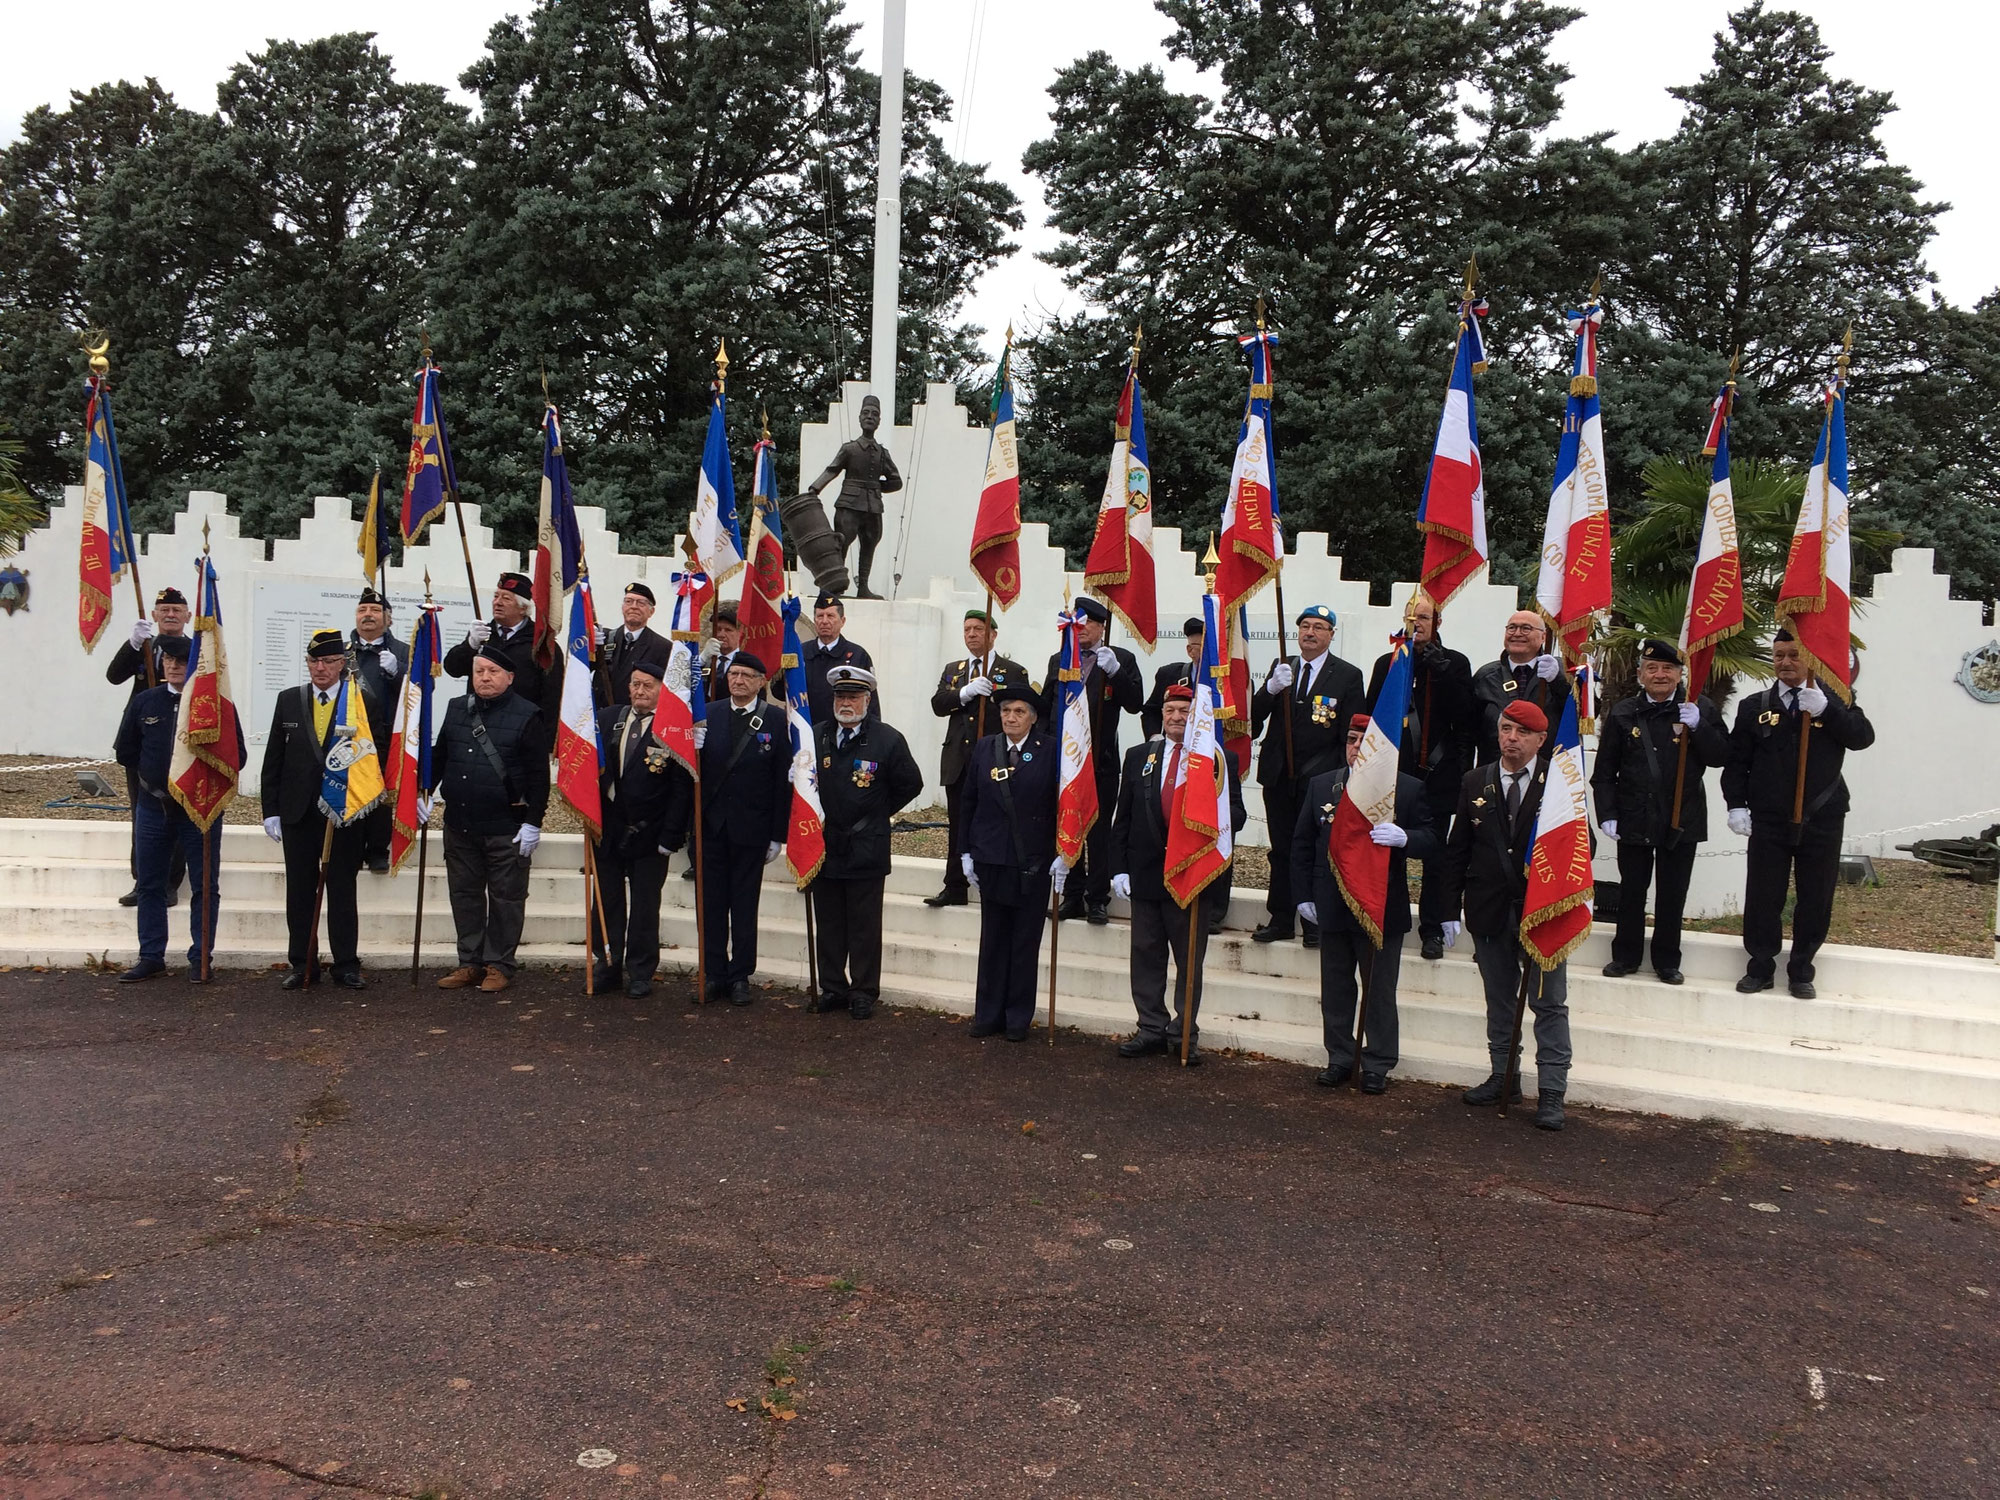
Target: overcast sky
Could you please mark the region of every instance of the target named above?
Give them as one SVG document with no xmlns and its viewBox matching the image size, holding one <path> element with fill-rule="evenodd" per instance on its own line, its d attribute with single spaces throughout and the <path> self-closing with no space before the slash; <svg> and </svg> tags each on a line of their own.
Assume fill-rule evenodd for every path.
<svg viewBox="0 0 2000 1500">
<path fill-rule="evenodd" d="M 214 0 L 164 5 L 155 0 L 95 0 L 87 9 L 19 3 L 9 8 L 9 63 L 0 79 L 0 132 L 11 139 L 25 110 L 111 78 L 155 76 L 188 107 L 213 108 L 215 86 L 232 64 L 273 36 L 299 40 L 342 30 L 373 30 L 402 75 L 454 87 L 496 18 L 525 9 L 519 0 L 395 0 Z M 960 119 L 947 127 L 946 140 L 962 155 L 987 163 L 1023 197 L 1028 221 L 1019 252 L 984 277 L 967 310 L 995 343 L 1006 324 L 1072 304 L 1061 280 L 1033 254 L 1052 243 L 1035 183 L 1019 170 L 1022 150 L 1047 131 L 1047 86 L 1057 69 L 1084 52 L 1101 47 L 1123 65 L 1160 62 L 1167 25 L 1148 0 L 911 0 L 907 63 L 961 101 Z M 1821 25 L 1837 73 L 1892 92 L 1901 107 L 1883 131 L 1889 156 L 1914 171 L 1930 198 L 1951 202 L 1928 257 L 1946 297 L 1967 305 L 2000 285 L 2000 202 L 1988 137 L 1993 56 L 2000 53 L 2000 5 L 1988 0 L 1802 0 Z M 1622 146 L 1672 131 L 1679 113 L 1664 89 L 1697 78 L 1732 5 L 1717 0 L 1575 0 L 1585 12 L 1556 45 L 1571 74 L 1562 129 L 1578 133 L 1610 130 Z M 880 0 L 850 0 L 869 67 L 879 66 Z M 1178 86 L 1201 86 L 1183 64 L 1168 69 Z"/>
</svg>

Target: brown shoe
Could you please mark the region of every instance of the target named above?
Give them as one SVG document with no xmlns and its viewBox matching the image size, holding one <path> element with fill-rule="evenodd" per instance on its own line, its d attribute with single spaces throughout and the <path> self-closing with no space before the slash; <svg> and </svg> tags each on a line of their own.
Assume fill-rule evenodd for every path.
<svg viewBox="0 0 2000 1500">
<path fill-rule="evenodd" d="M 481 966 L 462 966 L 437 980 L 437 988 L 444 990 L 457 990 L 478 984 L 484 971 Z"/>
<path fill-rule="evenodd" d="M 507 974 L 497 968 L 488 968 L 479 986 L 482 991 L 492 993 L 503 991 L 509 987 L 510 980 Z"/>
</svg>

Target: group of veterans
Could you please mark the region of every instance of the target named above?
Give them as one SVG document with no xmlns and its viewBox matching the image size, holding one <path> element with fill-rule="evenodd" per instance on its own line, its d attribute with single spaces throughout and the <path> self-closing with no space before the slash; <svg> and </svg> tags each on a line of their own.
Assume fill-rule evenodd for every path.
<svg viewBox="0 0 2000 1500">
<path fill-rule="evenodd" d="M 1296 616 L 1297 650 L 1270 663 L 1249 704 L 1258 786 L 1272 842 L 1266 916 L 1252 939 L 1318 949 L 1327 1064 L 1316 1082 L 1379 1095 L 1398 1061 L 1397 992 L 1406 933 L 1432 962 L 1468 932 L 1485 993 L 1490 1076 L 1463 1096 L 1473 1106 L 1516 1100 L 1522 1006 L 1533 1012 L 1538 1126 L 1560 1130 L 1571 1055 L 1564 962 L 1541 971 L 1519 941 L 1527 860 L 1570 682 L 1535 611 L 1510 616 L 1498 657 L 1477 669 L 1443 642 L 1439 612 L 1419 594 L 1407 614 L 1412 675 L 1393 810 L 1369 835 L 1389 852 L 1391 892 L 1410 889 L 1409 861 L 1421 867 L 1415 904 L 1392 898 L 1378 941 L 1351 910 L 1329 863 L 1330 831 L 1393 654 L 1362 670 L 1334 654 L 1335 612 L 1314 604 Z M 1165 850 L 1203 643 L 1201 619 L 1186 621 L 1187 659 L 1157 668 L 1149 693 L 1132 651 L 1107 643 L 1108 611 L 1085 597 L 1076 632 L 1100 816 L 1072 865 L 1056 847 L 1061 754 L 1054 658 L 1040 686 L 999 648 L 999 623 L 983 609 L 963 616 L 964 656 L 944 667 L 930 705 L 944 727 L 939 773 L 947 810 L 945 880 L 928 907 L 981 906 L 972 1037 L 1025 1041 L 1034 1019 L 1041 946 L 1050 917 L 1107 924 L 1114 897 L 1128 904 L 1134 1032 L 1116 1047 L 1123 1058 L 1168 1054 L 1198 1065 L 1202 963 L 1230 898 L 1226 871 L 1187 914 L 1165 887 Z M 1773 987 L 1788 894 L 1794 901 L 1786 983 L 1796 998 L 1813 998 L 1814 958 L 1827 933 L 1848 804 L 1842 757 L 1873 742 L 1866 714 L 1816 685 L 1795 639 L 1780 629 L 1772 646 L 1773 685 L 1744 698 L 1729 729 L 1711 702 L 1686 695 L 1681 653 L 1663 640 L 1641 646 L 1636 691 L 1604 713 L 1591 782 L 1599 829 L 1616 844 L 1621 884 L 1608 975 L 1681 984 L 1681 919 L 1695 856 L 1709 836 L 1706 773 L 1718 769 L 1729 829 L 1749 840 L 1742 993 Z M 701 866 L 703 999 L 752 1004 L 764 867 L 785 852 L 794 757 L 771 663 L 744 649 L 732 610 L 717 605 L 698 658 L 700 789 L 651 729 L 673 648 L 651 625 L 655 596 L 635 581 L 600 640 L 594 682 L 601 742 L 600 918 L 590 926 L 593 989 L 648 995 L 660 958 L 660 907 L 670 859 L 684 849 Z M 537 664 L 528 577 L 510 572 L 443 668 L 470 688 L 447 701 L 418 815 L 428 825 L 441 797 L 444 859 L 459 961 L 438 986 L 504 991 L 516 972 L 529 878 L 546 812 L 562 662 Z M 343 733 L 334 706 L 344 676 L 357 684 L 377 752 L 384 755 L 410 651 L 391 631 L 388 601 L 364 590 L 352 631 L 320 630 L 306 645 L 303 682 L 277 697 L 260 783 L 266 833 L 285 851 L 288 990 L 319 982 L 321 910 L 334 983 L 363 988 L 356 892 L 361 870 L 388 870 L 388 809 L 336 830 L 319 805 L 319 783 Z M 847 638 L 843 601 L 821 594 L 804 648 L 825 850 L 809 877 L 818 981 L 807 1008 L 868 1020 L 880 998 L 884 898 L 894 819 L 925 785 L 904 735 L 882 719 L 871 657 Z M 135 803 L 132 862 L 141 954 L 120 979 L 135 983 L 165 971 L 166 913 L 186 874 L 196 890 L 191 978 L 217 915 L 214 853 L 165 789 L 188 650 L 186 600 L 167 588 L 111 664 L 109 679 L 133 684 L 116 745 Z M 1234 758 L 1224 757 L 1234 829 L 1248 817 Z M 1140 715 L 1141 742 L 1120 751 L 1125 715 Z"/>
</svg>

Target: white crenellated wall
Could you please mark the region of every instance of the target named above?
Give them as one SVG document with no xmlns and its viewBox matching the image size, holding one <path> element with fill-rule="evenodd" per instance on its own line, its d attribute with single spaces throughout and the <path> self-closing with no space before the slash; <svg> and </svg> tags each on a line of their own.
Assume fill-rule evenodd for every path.
<svg viewBox="0 0 2000 1500">
<path fill-rule="evenodd" d="M 2000 705 L 1978 703 L 1953 680 L 1965 655 L 1996 637 L 1977 601 L 1954 601 L 1928 550 L 1900 549 L 1857 615 L 1856 633 L 1867 643 L 1857 694 L 1879 731 L 1877 746 L 1848 760 L 1850 850 L 1879 856 L 1916 837 L 1973 834 L 2000 816 Z M 987 439 L 946 385 L 932 384 L 908 423 L 885 435 L 907 482 L 885 501 L 884 536 L 872 582 L 884 601 L 849 600 L 850 637 L 869 649 L 882 680 L 882 713 L 906 734 L 925 772 L 934 776 L 942 737 L 928 700 L 944 666 L 959 656 L 962 614 L 985 600 L 967 561 L 967 536 L 984 470 Z M 169 583 L 190 588 L 206 522 L 221 582 L 226 639 L 253 752 L 264 729 L 253 704 L 292 668 L 271 652 L 292 653 L 304 622 L 352 627 L 351 596 L 361 588 L 354 505 L 343 497 L 319 497 L 294 538 L 246 539 L 220 493 L 193 491 L 170 532 L 139 539 L 147 595 Z M 94 656 L 84 656 L 75 633 L 75 585 L 81 491 L 73 486 L 10 564 L 29 573 L 30 607 L 0 621 L 0 753 L 86 757 L 107 756 L 126 694 L 103 683 L 103 671 L 135 615 L 128 585 Z M 1389 605 L 1369 605 L 1367 582 L 1346 578 L 1323 533 L 1294 535 L 1282 580 L 1288 615 L 1322 602 L 1339 615 L 1334 650 L 1367 672 L 1397 624 L 1413 583 L 1394 584 Z M 1056 643 L 1055 615 L 1083 586 L 1037 522 L 1021 534 L 1023 596 L 1001 616 L 1000 648 L 1040 679 Z M 400 636 L 428 572 L 454 642 L 471 610 L 459 533 L 449 514 L 389 572 Z M 1145 674 L 1182 654 L 1181 621 L 1200 608 L 1199 536 L 1190 549 L 1174 527 L 1154 533 L 1162 635 L 1155 653 L 1141 653 Z M 626 554 L 598 508 L 579 509 L 586 560 L 604 595 L 642 578 L 664 599 L 680 554 Z M 1477 665 L 1494 657 L 1518 591 L 1480 580 L 1452 604 L 1442 635 Z M 1742 844 L 1724 831 L 1711 778 L 1712 838 L 1696 868 L 1689 910 L 1713 914 L 1741 909 Z M 802 473 L 810 480 L 849 435 L 863 386 L 850 385 L 825 422 L 802 428 Z M 524 567 L 520 554 L 495 547 L 475 505 L 464 508 L 482 609 L 500 571 Z M 1251 607 L 1252 663 L 1260 670 L 1276 648 L 1275 592 L 1267 589 Z M 1253 788 L 1248 843 L 1262 842 L 1261 808 Z M 1617 878 L 1605 843 L 1598 873 Z M 1879 831 L 1940 821 L 1919 833 Z M 1137 720 L 1128 722 L 1122 742 L 1136 742 Z M 1114 626 L 1118 644 L 1138 647 Z"/>
</svg>

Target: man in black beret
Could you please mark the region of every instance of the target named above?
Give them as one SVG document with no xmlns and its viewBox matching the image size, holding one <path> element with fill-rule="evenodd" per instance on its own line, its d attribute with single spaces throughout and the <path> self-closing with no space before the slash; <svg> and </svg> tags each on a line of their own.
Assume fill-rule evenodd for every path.
<svg viewBox="0 0 2000 1500">
<path fill-rule="evenodd" d="M 1669 642 L 1650 638 L 1641 644 L 1638 667 L 1639 692 L 1613 705 L 1601 721 L 1591 783 L 1600 828 L 1616 844 L 1620 883 L 1611 961 L 1603 971 L 1608 978 L 1636 973 L 1641 963 L 1648 891 L 1654 889 L 1654 931 L 1649 958 L 1659 980 L 1680 985 L 1682 915 L 1698 846 L 1707 836 L 1705 769 L 1725 765 L 1730 743 L 1717 710 L 1705 698 L 1689 700 L 1681 690 L 1682 662 L 1678 649 Z"/>
<path fill-rule="evenodd" d="M 354 629 L 348 641 L 348 657 L 363 692 L 370 730 L 385 777 L 396 709 L 408 669 L 409 647 L 390 633 L 390 602 L 374 588 L 364 588 L 357 602 Z M 386 800 L 362 821 L 363 860 L 372 873 L 388 873 L 393 811 Z"/>
<path fill-rule="evenodd" d="M 669 853 L 686 837 L 692 804 L 692 778 L 650 732 L 666 669 L 649 658 L 634 658 L 626 674 L 630 703 L 599 708 L 597 717 L 604 758 L 600 779 L 603 814 L 596 863 L 604 921 L 602 937 L 593 925 L 590 939 L 596 967 L 592 989 L 601 994 L 622 980 L 629 998 L 646 997 L 660 957 L 659 924 L 662 887 Z"/>
<path fill-rule="evenodd" d="M 750 979 L 756 969 L 758 908 L 763 868 L 783 852 L 789 823 L 791 750 L 786 710 L 766 698 L 767 667 L 756 655 L 739 649 L 726 660 L 727 701 L 708 710 L 701 743 L 703 948 L 709 998 L 727 998 L 733 1005 L 751 1004 Z"/>
<path fill-rule="evenodd" d="M 649 627 L 657 606 L 654 593 L 646 583 L 637 581 L 628 584 L 621 600 L 621 627 L 602 627 L 596 700 L 600 707 L 629 704 L 628 678 L 635 667 L 647 664 L 656 683 L 662 676 L 672 651 L 672 642 Z"/>
<path fill-rule="evenodd" d="M 1086 839 L 1082 869 L 1076 882 L 1066 885 L 1061 918 L 1086 917 L 1092 926 L 1108 923 L 1112 869 L 1109 857 L 1110 818 L 1105 814 L 1117 804 L 1120 764 L 1119 723 L 1122 713 L 1141 710 L 1146 689 L 1134 653 L 1105 643 L 1110 611 L 1098 600 L 1087 596 L 1075 602 L 1076 636 L 1083 667 L 1083 698 L 1090 714 L 1092 763 L 1100 814 Z M 1060 652 L 1051 656 L 1038 707 L 1043 730 L 1060 740 Z"/>
<path fill-rule="evenodd" d="M 927 905 L 937 907 L 967 904 L 969 888 L 959 860 L 964 848 L 963 803 L 964 781 L 976 741 L 998 728 L 999 719 L 992 697 L 1000 687 L 1029 687 L 1029 678 L 1022 665 L 996 653 L 998 624 L 985 609 L 968 609 L 963 616 L 962 637 L 969 655 L 944 667 L 931 702 L 934 715 L 947 720 L 940 760 L 940 780 L 945 792 L 949 830 L 945 872 L 941 891 L 925 900 Z"/>
<path fill-rule="evenodd" d="M 143 692 L 165 681 L 160 648 L 164 640 L 177 638 L 186 643 L 190 612 L 185 594 L 171 586 L 158 590 L 150 619 L 137 620 L 126 642 L 121 642 L 107 667 L 106 678 L 113 686 L 130 682 L 127 706 Z M 177 842 L 169 847 L 164 876 L 167 905 L 176 905 L 186 871 L 181 848 Z M 129 857 L 134 886 L 118 900 L 122 906 L 135 907 L 139 896 L 137 847 L 138 829 L 135 815 Z M 136 767 L 126 766 L 128 802 L 136 810 L 140 793 Z"/>
<path fill-rule="evenodd" d="M 1169 663 L 1156 669 L 1152 689 L 1141 710 L 1142 735 L 1148 740 L 1162 735 L 1162 709 L 1170 689 L 1177 686 L 1194 687 L 1205 634 L 1204 620 L 1198 616 L 1188 618 L 1184 623 L 1186 658 L 1185 662 Z"/>
<path fill-rule="evenodd" d="M 503 656 L 511 671 L 511 690 L 541 712 L 549 725 L 559 719 L 561 671 L 565 653 L 557 650 L 552 665 L 546 669 L 534 659 L 534 624 L 531 617 L 532 581 L 525 573 L 509 572 L 501 574 L 492 596 L 490 621 L 474 621 L 465 639 L 445 653 L 444 672 L 459 679 L 469 677 L 477 651 L 490 644 Z"/>
<path fill-rule="evenodd" d="M 827 674 L 834 666 L 850 666 L 872 671 L 872 658 L 864 648 L 842 637 L 846 619 L 843 601 L 836 595 L 821 592 L 813 605 L 814 638 L 804 643 L 801 650 L 801 664 L 805 670 L 810 714 L 814 725 L 830 720 L 833 704 Z"/>
<path fill-rule="evenodd" d="M 336 983 L 351 989 L 364 988 L 358 951 L 357 873 L 363 860 L 363 825 L 358 822 L 329 831 L 329 820 L 321 806 L 321 790 L 329 756 L 344 746 L 336 713 L 342 680 L 347 668 L 347 642 L 337 628 L 316 631 L 305 650 L 309 682 L 283 690 L 275 701 L 259 782 L 265 833 L 282 847 L 285 872 L 289 967 L 281 986 L 290 991 L 318 982 L 320 970 L 314 939 L 323 857 L 326 930 L 332 952 L 331 975 Z"/>
</svg>

